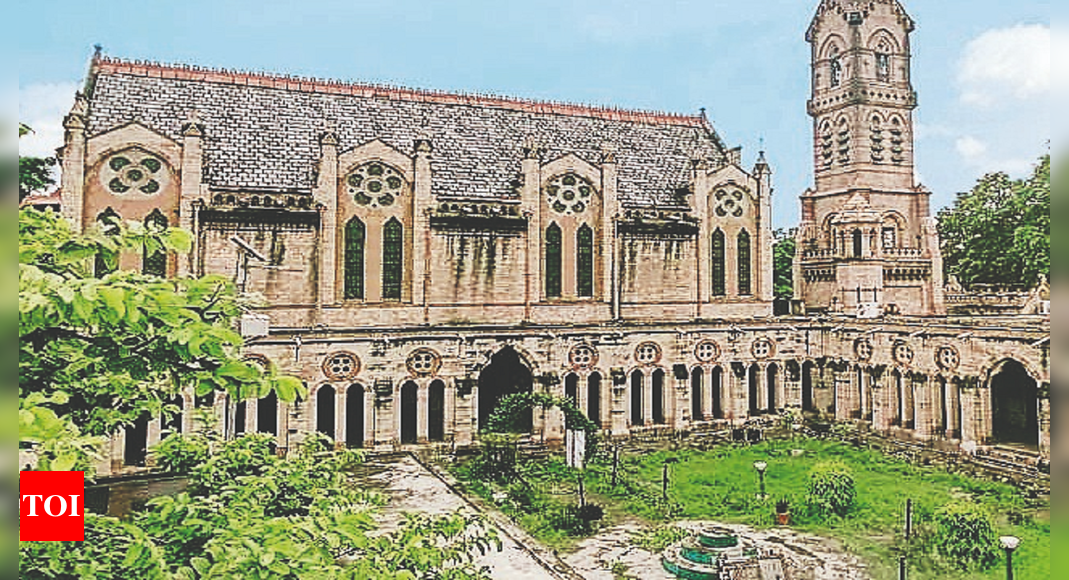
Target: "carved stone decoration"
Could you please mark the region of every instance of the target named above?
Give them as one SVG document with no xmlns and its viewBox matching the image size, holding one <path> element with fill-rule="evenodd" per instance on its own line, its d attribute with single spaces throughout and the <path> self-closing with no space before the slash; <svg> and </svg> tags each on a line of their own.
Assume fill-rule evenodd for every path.
<svg viewBox="0 0 1069 580">
<path fill-rule="evenodd" d="M 703 340 L 696 345 L 694 351 L 695 358 L 700 362 L 705 363 L 716 361 L 720 355 L 720 349 L 717 343 L 711 340 Z"/>
<path fill-rule="evenodd" d="M 436 375 L 441 367 L 441 357 L 435 350 L 428 348 L 418 348 L 409 355 L 406 361 L 406 365 L 408 370 L 412 375 L 420 377 L 427 377 Z"/>
<path fill-rule="evenodd" d="M 869 339 L 863 337 L 856 340 L 854 344 L 854 348 L 855 354 L 860 361 L 867 361 L 871 359 L 874 351 L 873 345 Z"/>
<path fill-rule="evenodd" d="M 404 179 L 398 171 L 382 162 L 375 161 L 361 165 L 353 170 L 345 179 L 346 190 L 358 205 L 372 207 L 386 207 L 394 205 L 399 197 L 404 195 L 406 184 Z"/>
<path fill-rule="evenodd" d="M 582 214 L 591 205 L 592 195 L 596 191 L 590 182 L 577 174 L 569 172 L 552 179 L 545 189 L 545 193 L 547 197 L 547 202 L 552 210 L 560 214 Z"/>
<path fill-rule="evenodd" d="M 943 370 L 952 371 L 956 370 L 960 363 L 960 355 L 956 348 L 952 346 L 947 345 L 939 348 L 935 354 L 935 361 L 938 367 Z"/>
<path fill-rule="evenodd" d="M 595 366 L 598 361 L 598 354 L 596 350 L 593 346 L 584 343 L 574 346 L 569 353 L 569 361 L 573 369 L 580 370 L 587 370 Z"/>
<path fill-rule="evenodd" d="M 643 342 L 636 347 L 634 354 L 634 359 L 639 365 L 646 366 L 654 365 L 660 362 L 662 354 L 661 348 L 656 342 Z"/>
<path fill-rule="evenodd" d="M 737 188 L 719 188 L 714 195 L 717 202 L 717 206 L 715 212 L 718 217 L 733 217 L 738 218 L 744 215 L 745 193 Z"/>
<path fill-rule="evenodd" d="M 755 359 L 765 359 L 774 355 L 775 351 L 775 346 L 773 342 L 766 338 L 757 338 L 751 345 L 751 352 Z"/>
<path fill-rule="evenodd" d="M 913 349 L 903 341 L 897 341 L 892 348 L 892 356 L 896 362 L 904 366 L 908 366 L 912 363 L 914 356 Z"/>
<path fill-rule="evenodd" d="M 139 194 L 147 196 L 155 196 L 170 184 L 170 172 L 165 162 L 158 156 L 139 149 L 129 149 L 110 156 L 102 166 L 100 172 L 100 180 L 105 189 L 115 195 L 128 195 Z"/>
<path fill-rule="evenodd" d="M 359 373 L 361 369 L 361 364 L 359 359 L 355 354 L 343 351 L 335 353 L 327 357 L 323 362 L 322 369 L 325 376 L 332 380 L 348 380 L 356 377 Z"/>
</svg>

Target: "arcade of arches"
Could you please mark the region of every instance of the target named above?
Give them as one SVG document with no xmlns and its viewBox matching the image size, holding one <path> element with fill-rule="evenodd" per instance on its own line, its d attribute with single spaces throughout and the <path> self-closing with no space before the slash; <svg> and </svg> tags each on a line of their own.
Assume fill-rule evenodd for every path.
<svg viewBox="0 0 1069 580">
<path fill-rule="evenodd" d="M 896 438 L 937 443 L 941 448 L 972 453 L 1000 445 L 1050 458 L 1049 345 L 1042 328 L 968 328 L 969 337 L 962 339 L 964 327 L 926 322 L 846 322 L 835 325 L 797 318 L 792 325 L 781 320 L 773 324 L 664 326 L 645 325 L 628 333 L 591 326 L 556 335 L 535 329 L 499 335 L 486 332 L 426 332 L 410 338 L 401 333 L 387 344 L 376 336 L 318 343 L 295 360 L 292 338 L 275 338 L 255 342 L 256 357 L 305 378 L 310 388 L 307 400 L 280 405 L 272 396 L 235 403 L 222 396 L 174 401 L 185 410 L 197 405 L 213 408 L 228 435 L 257 431 L 275 434 L 280 450 L 296 444 L 304 433 L 320 432 L 347 446 L 386 449 L 413 444 L 471 445 L 499 400 L 506 394 L 535 391 L 570 397 L 607 435 L 623 436 L 652 429 L 714 429 L 740 425 L 750 419 L 796 411 L 834 421 L 857 422 Z M 114 440 L 112 470 L 146 464 L 145 449 L 169 432 L 192 429 L 192 413 L 184 413 L 166 424 L 145 418 Z M 534 438 L 551 443 L 563 439 L 563 419 L 557 410 L 534 410 L 523 426 Z"/>
</svg>

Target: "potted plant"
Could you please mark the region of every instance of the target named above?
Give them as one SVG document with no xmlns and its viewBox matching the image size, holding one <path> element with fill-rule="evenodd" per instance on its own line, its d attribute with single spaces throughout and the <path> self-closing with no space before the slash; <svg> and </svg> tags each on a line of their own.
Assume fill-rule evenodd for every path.
<svg viewBox="0 0 1069 580">
<path fill-rule="evenodd" d="M 776 502 L 775 510 L 776 508 L 776 517 L 777 525 L 785 526 L 789 524 L 790 520 L 789 503 L 786 499 L 781 499 Z"/>
</svg>

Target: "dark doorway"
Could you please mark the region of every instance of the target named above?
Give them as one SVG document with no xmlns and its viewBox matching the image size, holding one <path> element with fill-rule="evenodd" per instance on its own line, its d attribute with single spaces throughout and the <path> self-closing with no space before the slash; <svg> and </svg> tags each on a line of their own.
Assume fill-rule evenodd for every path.
<svg viewBox="0 0 1069 580">
<path fill-rule="evenodd" d="M 416 443 L 418 439 L 417 423 L 418 417 L 418 389 L 417 384 L 411 381 L 407 381 L 402 385 L 400 395 L 400 402 L 401 406 L 400 413 L 400 436 L 402 444 Z"/>
<path fill-rule="evenodd" d="M 247 403 L 244 399 L 237 403 L 235 410 L 234 431 L 236 437 L 244 434 L 247 415 Z"/>
<path fill-rule="evenodd" d="M 813 373 L 815 365 L 809 361 L 805 361 L 802 366 L 801 380 L 802 384 L 802 411 L 811 412 L 815 410 L 813 398 Z"/>
<path fill-rule="evenodd" d="M 177 407 L 178 410 L 165 419 L 162 427 L 163 431 L 162 436 L 165 437 L 171 434 L 182 434 L 182 429 L 184 406 L 184 399 L 181 395 L 177 395 L 169 400 L 167 404 Z"/>
<path fill-rule="evenodd" d="M 691 377 L 691 416 L 693 421 L 699 421 L 704 419 L 703 410 L 703 399 L 702 395 L 704 372 L 701 367 L 697 367 L 692 370 Z"/>
<path fill-rule="evenodd" d="M 859 229 L 855 229 L 852 234 L 853 256 L 855 258 L 862 258 L 862 234 Z"/>
<path fill-rule="evenodd" d="M 492 357 L 489 365 L 480 372 L 478 401 L 479 411 L 479 429 L 485 428 L 489 418 L 502 398 L 508 394 L 531 392 L 533 383 L 531 369 L 524 364 L 516 350 L 510 346 L 505 346 Z M 518 420 L 517 429 L 523 432 L 531 432 L 533 413 L 526 413 Z"/>
<path fill-rule="evenodd" d="M 277 396 L 273 390 L 265 397 L 259 399 L 257 407 L 257 431 L 263 433 L 269 433 L 278 436 L 278 405 Z"/>
<path fill-rule="evenodd" d="M 631 426 L 640 426 L 644 425 L 643 412 L 643 388 L 644 378 L 641 370 L 634 370 L 631 375 Z"/>
<path fill-rule="evenodd" d="M 565 396 L 571 401 L 572 405 L 578 407 L 578 392 L 579 376 L 573 373 L 569 373 L 565 378 Z"/>
<path fill-rule="evenodd" d="M 652 419 L 655 424 L 662 424 L 666 423 L 664 399 L 664 378 L 665 374 L 662 369 L 656 369 L 652 375 Z"/>
<path fill-rule="evenodd" d="M 130 466 L 135 466 L 144 467 L 146 463 L 147 449 L 148 424 L 150 420 L 150 414 L 144 413 L 136 419 L 132 425 L 126 428 L 125 436 L 124 455 L 124 464 Z"/>
<path fill-rule="evenodd" d="M 329 437 L 333 440 L 335 437 L 335 389 L 330 385 L 323 385 L 318 390 L 316 396 L 316 409 L 317 411 L 316 430 L 321 433 Z"/>
<path fill-rule="evenodd" d="M 991 387 L 993 422 L 993 438 L 995 443 L 1015 444 L 1033 447 L 1038 447 L 1038 391 L 1036 382 L 1018 361 L 1010 360 L 1004 363 L 999 373 L 991 378 Z"/>
<path fill-rule="evenodd" d="M 440 380 L 435 380 L 430 384 L 428 396 L 428 438 L 432 441 L 444 441 L 445 437 L 445 384 Z"/>
<path fill-rule="evenodd" d="M 759 369 L 758 365 L 754 364 L 750 366 L 748 374 L 748 409 L 750 417 L 758 415 L 760 411 L 759 402 Z"/>
<path fill-rule="evenodd" d="M 600 408 L 601 384 L 601 375 L 598 373 L 592 373 L 587 380 L 587 416 L 592 421 L 600 428 L 602 427 Z"/>
<path fill-rule="evenodd" d="M 722 388 L 723 370 L 719 367 L 714 367 L 711 372 L 712 398 L 712 410 L 714 419 L 720 419 L 724 418 L 723 401 L 723 386 Z"/>
<path fill-rule="evenodd" d="M 362 447 L 364 442 L 364 389 L 362 385 L 358 384 L 352 384 L 347 388 L 345 413 L 346 421 L 346 443 L 348 447 Z"/>
<path fill-rule="evenodd" d="M 941 437 L 945 436 L 948 429 L 948 423 L 949 419 L 948 412 L 948 389 L 947 382 L 942 376 L 937 379 L 937 402 L 938 407 L 935 414 L 937 421 L 936 429 L 937 431 L 936 436 Z"/>
<path fill-rule="evenodd" d="M 770 364 L 766 370 L 766 383 L 767 405 L 767 413 L 775 413 L 777 408 L 777 399 L 776 395 L 778 375 L 778 367 L 774 364 Z"/>
<path fill-rule="evenodd" d="M 895 369 L 892 373 L 892 380 L 894 384 L 893 395 L 894 399 L 893 404 L 893 417 L 891 423 L 894 426 L 902 426 L 905 415 L 905 390 L 903 377 L 899 370 Z"/>
</svg>

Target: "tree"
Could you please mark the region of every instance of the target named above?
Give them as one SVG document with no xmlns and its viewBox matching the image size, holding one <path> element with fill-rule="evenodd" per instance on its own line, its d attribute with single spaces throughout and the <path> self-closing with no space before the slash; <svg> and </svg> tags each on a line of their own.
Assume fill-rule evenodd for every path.
<svg viewBox="0 0 1069 580">
<path fill-rule="evenodd" d="M 1029 178 L 1014 180 L 1002 172 L 985 175 L 970 191 L 959 194 L 953 205 L 938 212 L 938 223 L 946 274 L 955 276 L 966 286 L 977 283 L 1033 285 L 1041 275 L 1050 275 L 1050 154 L 1045 154 L 1039 161 Z"/>
<path fill-rule="evenodd" d="M 796 248 L 796 241 L 793 235 L 779 228 L 774 233 L 775 241 L 773 247 L 774 297 L 789 299 L 793 297 L 793 264 Z"/>
<path fill-rule="evenodd" d="M 57 159 L 53 157 L 27 157 L 19 156 L 19 200 L 21 201 L 30 194 L 44 189 L 56 183 L 52 173 L 52 169 L 57 163 Z M 20 138 L 34 131 L 27 124 L 19 123 L 19 134 Z"/>
</svg>

